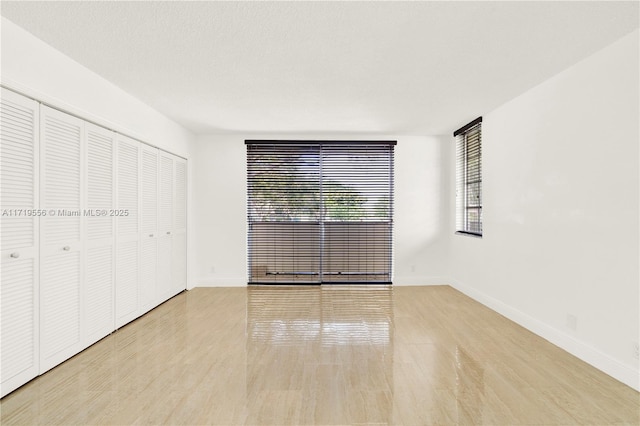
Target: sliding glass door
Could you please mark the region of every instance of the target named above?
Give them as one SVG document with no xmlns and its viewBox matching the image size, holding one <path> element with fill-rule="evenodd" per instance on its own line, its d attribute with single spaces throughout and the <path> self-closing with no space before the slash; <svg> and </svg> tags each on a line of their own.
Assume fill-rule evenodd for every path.
<svg viewBox="0 0 640 426">
<path fill-rule="evenodd" d="M 390 283 L 392 261 L 393 189 L 393 142 L 344 142 L 258 141 L 247 141 L 248 231 L 249 283 Z"/>
</svg>

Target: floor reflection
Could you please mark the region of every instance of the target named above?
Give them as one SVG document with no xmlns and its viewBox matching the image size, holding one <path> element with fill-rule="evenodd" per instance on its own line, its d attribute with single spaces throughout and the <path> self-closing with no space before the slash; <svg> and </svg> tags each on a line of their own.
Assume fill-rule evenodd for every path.
<svg viewBox="0 0 640 426">
<path fill-rule="evenodd" d="M 457 412 L 457 419 L 462 423 L 473 422 L 473 419 L 482 419 L 483 402 L 484 392 L 484 369 L 481 364 L 474 360 L 466 350 L 459 346 L 456 346 L 454 354 L 456 383 L 455 390 L 455 397 Z"/>
<path fill-rule="evenodd" d="M 285 287 L 249 287 L 247 297 L 247 400 L 252 401 L 270 400 L 269 405 L 249 404 L 247 423 L 269 423 L 279 418 L 289 410 L 301 423 L 330 424 L 343 424 L 348 417 L 352 422 L 391 423 L 392 408 L 390 386 L 393 381 L 393 293 L 390 287 L 365 288 L 361 287 L 314 287 L 298 287 L 293 291 Z"/>
</svg>

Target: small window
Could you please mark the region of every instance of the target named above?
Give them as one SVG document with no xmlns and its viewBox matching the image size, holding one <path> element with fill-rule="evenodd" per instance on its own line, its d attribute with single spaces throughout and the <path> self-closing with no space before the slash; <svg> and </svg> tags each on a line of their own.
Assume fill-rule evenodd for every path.
<svg viewBox="0 0 640 426">
<path fill-rule="evenodd" d="M 482 236 L 482 161 L 481 138 L 481 128 L 482 118 L 480 117 L 454 132 L 456 140 L 456 231 L 459 233 Z"/>
</svg>

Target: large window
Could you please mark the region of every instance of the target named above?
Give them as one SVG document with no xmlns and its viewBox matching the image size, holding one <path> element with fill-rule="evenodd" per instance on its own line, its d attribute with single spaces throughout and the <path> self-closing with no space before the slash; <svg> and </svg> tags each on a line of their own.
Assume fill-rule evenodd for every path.
<svg viewBox="0 0 640 426">
<path fill-rule="evenodd" d="M 482 119 L 481 117 L 453 132 L 456 139 L 456 232 L 461 233 L 482 236 L 482 160 L 481 137 L 481 125 Z"/>
<path fill-rule="evenodd" d="M 339 142 L 267 141 L 247 140 L 248 224 L 248 263 L 249 283 L 390 283 L 392 262 L 393 189 L 393 148 L 396 142 Z"/>
</svg>

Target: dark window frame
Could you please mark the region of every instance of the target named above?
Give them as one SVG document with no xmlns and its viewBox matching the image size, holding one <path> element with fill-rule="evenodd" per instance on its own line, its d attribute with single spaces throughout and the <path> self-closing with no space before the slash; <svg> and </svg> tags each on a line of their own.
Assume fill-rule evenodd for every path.
<svg viewBox="0 0 640 426">
<path fill-rule="evenodd" d="M 396 141 L 302 140 L 248 140 L 244 141 L 247 146 L 247 167 L 248 277 L 251 284 L 392 284 L 393 190 L 394 159 L 393 151 Z M 357 243 L 343 242 L 348 235 L 364 238 Z M 319 269 L 314 265 L 317 257 Z M 284 256 L 273 261 L 274 256 Z M 295 251 L 286 251 L 295 246 Z"/>
<path fill-rule="evenodd" d="M 454 132 L 456 143 L 456 234 L 472 236 L 481 238 L 483 234 L 482 164 L 482 117 L 479 117 Z"/>
</svg>

